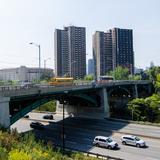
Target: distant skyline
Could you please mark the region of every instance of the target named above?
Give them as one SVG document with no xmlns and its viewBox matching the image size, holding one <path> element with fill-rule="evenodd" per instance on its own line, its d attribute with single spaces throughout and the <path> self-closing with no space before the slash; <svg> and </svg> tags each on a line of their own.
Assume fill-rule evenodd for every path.
<svg viewBox="0 0 160 160">
<path fill-rule="evenodd" d="M 111 28 L 115 27 L 133 29 L 133 41 L 135 57 L 135 66 L 144 68 L 150 66 L 150 62 L 153 61 L 155 66 L 160 64 L 160 23 L 159 17 L 160 13 L 159 7 L 160 5 L 160 0 L 133 0 L 135 1 L 127 0 L 120 0 L 122 1 L 113 0 L 49 0 L 0 0 L 0 68 L 5 68 L 18 67 L 22 65 L 30 67 L 38 67 L 38 48 L 32 45 L 28 45 L 31 41 L 41 45 L 41 66 L 44 66 L 44 60 L 48 59 L 46 63 L 46 67 L 54 68 L 54 31 L 57 27 L 63 29 L 63 26 L 75 25 L 76 26 L 86 27 L 87 59 L 92 58 L 92 36 L 95 31 L 106 31 Z"/>
</svg>

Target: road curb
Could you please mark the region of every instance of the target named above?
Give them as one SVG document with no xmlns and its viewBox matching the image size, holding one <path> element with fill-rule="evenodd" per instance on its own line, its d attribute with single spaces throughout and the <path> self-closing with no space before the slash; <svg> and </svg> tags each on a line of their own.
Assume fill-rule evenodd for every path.
<svg viewBox="0 0 160 160">
<path fill-rule="evenodd" d="M 56 112 L 43 111 L 32 110 L 33 113 L 39 113 L 52 114 L 56 114 Z"/>
<path fill-rule="evenodd" d="M 139 136 L 140 137 L 153 139 L 160 140 L 160 137 L 149 136 L 141 134 L 138 134 L 134 133 L 135 136 Z M 126 132 L 120 131 L 110 130 L 114 133 L 127 134 L 133 135 L 133 133 Z"/>
<path fill-rule="evenodd" d="M 46 123 L 52 122 L 54 121 L 44 120 L 40 120 L 32 118 L 21 118 L 23 119 L 31 121 L 41 122 Z"/>
<path fill-rule="evenodd" d="M 127 123 L 135 124 L 146 125 L 151 126 L 160 127 L 160 123 L 152 123 L 148 122 L 136 121 L 128 120 L 113 118 L 103 118 L 110 121 L 115 121 Z"/>
</svg>

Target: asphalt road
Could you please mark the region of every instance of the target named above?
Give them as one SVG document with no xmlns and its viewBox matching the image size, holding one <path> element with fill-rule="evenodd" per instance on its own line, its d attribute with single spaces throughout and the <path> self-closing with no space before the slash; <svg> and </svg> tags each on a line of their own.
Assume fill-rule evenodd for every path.
<svg viewBox="0 0 160 160">
<path fill-rule="evenodd" d="M 65 143 L 66 147 L 69 147 L 85 151 L 88 151 L 105 155 L 107 155 L 128 160 L 160 160 L 160 128 L 158 127 L 142 125 L 130 124 L 120 122 L 116 122 L 104 120 L 91 119 L 81 118 L 65 118 Z M 56 144 L 62 145 L 62 137 L 61 139 L 62 131 L 62 116 L 54 115 L 55 119 L 48 122 L 42 119 L 43 114 L 30 113 L 30 119 L 21 119 L 11 126 L 13 128 L 17 128 L 18 132 L 25 132 L 31 129 L 29 125 L 33 119 L 42 121 L 45 126 L 45 130 L 34 130 L 35 135 L 40 138 L 48 141 L 52 141 L 55 145 Z M 132 146 L 125 146 L 121 144 L 120 137 L 125 133 L 140 134 L 142 139 L 144 139 L 148 147 L 146 148 L 139 148 Z M 120 149 L 116 150 L 111 150 L 103 148 L 96 147 L 92 145 L 93 140 L 96 135 L 111 136 L 114 140 L 118 142 Z M 145 138 L 149 135 L 152 138 Z"/>
</svg>

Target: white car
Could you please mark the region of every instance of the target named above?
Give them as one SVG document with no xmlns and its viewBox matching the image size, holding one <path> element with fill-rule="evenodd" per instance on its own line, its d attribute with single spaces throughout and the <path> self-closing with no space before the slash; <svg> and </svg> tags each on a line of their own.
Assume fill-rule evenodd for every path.
<svg viewBox="0 0 160 160">
<path fill-rule="evenodd" d="M 132 135 L 125 135 L 121 137 L 122 144 L 125 145 L 127 144 L 137 146 L 138 148 L 141 147 L 145 147 L 146 145 L 145 141 L 136 136 Z"/>
<path fill-rule="evenodd" d="M 93 145 L 100 147 L 98 146 L 105 147 L 111 149 L 117 148 L 118 146 L 117 142 L 113 141 L 110 137 L 101 136 L 97 136 L 94 138 Z"/>
</svg>

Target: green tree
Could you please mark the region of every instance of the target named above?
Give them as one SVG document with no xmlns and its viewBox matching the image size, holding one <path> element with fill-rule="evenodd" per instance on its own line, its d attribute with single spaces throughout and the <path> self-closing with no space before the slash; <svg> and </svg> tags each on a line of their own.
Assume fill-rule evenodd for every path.
<svg viewBox="0 0 160 160">
<path fill-rule="evenodd" d="M 86 75 L 84 79 L 84 80 L 88 81 L 92 81 L 94 78 L 93 74 L 88 74 L 90 75 Z"/>
<path fill-rule="evenodd" d="M 154 87 L 155 85 L 155 91 L 156 93 L 160 93 L 160 74 L 159 72 L 156 76 L 156 81 Z"/>
<path fill-rule="evenodd" d="M 159 119 L 160 113 L 160 94 L 153 94 L 152 96 L 145 98 L 145 103 L 147 107 L 146 106 L 147 114 L 148 121 L 157 121 Z"/>
<path fill-rule="evenodd" d="M 0 80 L 0 86 L 4 85 L 4 81 L 2 80 Z"/>
<path fill-rule="evenodd" d="M 144 121 L 145 120 L 152 122 L 160 122 L 160 94 L 153 94 L 153 95 L 144 99 L 145 98 L 138 98 L 134 99 L 128 103 L 128 108 L 131 112 L 132 116 L 132 119 L 140 120 Z"/>
<path fill-rule="evenodd" d="M 116 80 L 128 80 L 129 78 L 129 72 L 128 68 L 124 68 L 124 67 L 119 66 L 115 68 L 115 70 L 110 72 L 109 75 L 113 76 L 115 79 Z"/>
<path fill-rule="evenodd" d="M 139 120 L 137 121 L 141 120 L 142 116 L 143 109 L 145 108 L 144 101 L 144 99 L 142 98 L 138 98 L 134 99 L 128 103 L 128 108 L 131 112 L 132 118 L 132 120 Z"/>
<path fill-rule="evenodd" d="M 153 66 L 155 67 L 151 67 L 148 71 L 149 76 L 150 80 L 152 80 L 154 82 L 158 81 L 157 80 L 157 75 L 160 74 L 160 66 Z"/>
<path fill-rule="evenodd" d="M 132 80 L 141 80 L 141 75 L 129 75 L 129 79 Z"/>
<path fill-rule="evenodd" d="M 54 112 L 56 111 L 56 101 L 54 100 L 52 101 L 51 101 L 40 106 L 37 110 L 41 111 L 45 111 Z"/>
<path fill-rule="evenodd" d="M 153 66 L 155 67 L 151 67 L 148 71 L 149 79 L 152 80 L 154 87 L 155 85 L 155 90 L 156 94 L 158 92 L 160 92 L 160 66 Z"/>
</svg>

